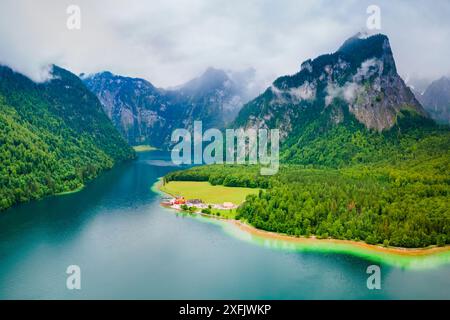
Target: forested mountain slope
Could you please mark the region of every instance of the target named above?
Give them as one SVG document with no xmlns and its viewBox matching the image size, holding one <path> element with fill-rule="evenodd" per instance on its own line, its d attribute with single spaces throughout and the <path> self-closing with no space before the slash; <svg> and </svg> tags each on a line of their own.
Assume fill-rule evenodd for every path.
<svg viewBox="0 0 450 320">
<path fill-rule="evenodd" d="M 264 128 L 281 130 L 281 169 L 274 176 L 260 176 L 258 166 L 219 165 L 198 167 L 172 173 L 165 177 L 165 181 L 178 180 L 207 181 L 228 186 L 258 187 L 266 189 L 255 196 L 250 196 L 238 210 L 238 218 L 258 228 L 298 236 L 311 236 L 364 241 L 368 243 L 408 247 L 421 247 L 450 244 L 450 130 L 448 126 L 437 125 L 428 115 L 397 73 L 388 38 L 382 34 L 366 38 L 357 36 L 346 41 L 337 52 L 303 62 L 301 71 L 291 76 L 280 77 L 261 95 L 244 106 L 233 125 L 238 128 Z"/>
<path fill-rule="evenodd" d="M 36 83 L 5 66 L 0 66 L 0 210 L 17 203 L 40 198 L 47 195 L 74 190 L 82 186 L 86 181 L 95 177 L 103 170 L 110 168 L 116 163 L 134 157 L 133 151 L 115 129 L 103 111 L 98 99 L 88 90 L 77 76 L 54 65 L 52 71 L 52 79 L 44 83 Z"/>
</svg>

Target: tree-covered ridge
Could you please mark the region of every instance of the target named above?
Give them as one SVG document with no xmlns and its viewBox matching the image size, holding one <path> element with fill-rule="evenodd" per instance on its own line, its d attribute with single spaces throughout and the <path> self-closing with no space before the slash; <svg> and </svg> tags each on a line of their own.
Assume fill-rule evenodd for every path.
<svg viewBox="0 0 450 320">
<path fill-rule="evenodd" d="M 391 129 L 380 132 L 367 129 L 346 109 L 345 105 L 336 103 L 320 113 L 312 109 L 304 112 L 303 117 L 299 121 L 300 125 L 296 127 L 281 145 L 282 149 L 281 159 L 285 162 L 309 165 L 332 167 L 340 167 L 380 161 L 385 160 L 388 156 L 390 160 L 407 158 L 412 151 L 412 146 L 418 141 L 428 136 L 445 134 L 449 128 L 445 126 L 437 126 L 432 120 L 421 115 L 412 110 L 403 110 L 398 113 L 395 124 Z M 340 122 L 336 123 L 333 119 L 339 116 Z"/>
<path fill-rule="evenodd" d="M 47 82 L 38 84 L 6 67 L 0 65 L 0 210 L 5 209 L 16 203 L 40 198 L 47 195 L 73 190 L 82 186 L 86 181 L 95 177 L 103 170 L 111 167 L 117 162 L 134 157 L 134 153 L 113 127 L 95 96 L 87 90 L 79 78 L 64 69 L 53 66 L 53 79 Z"/>
<path fill-rule="evenodd" d="M 300 159 L 300 154 L 309 154 L 303 148 L 289 159 L 290 149 L 286 150 L 287 159 L 291 164 L 282 165 L 277 175 L 268 177 L 259 176 L 259 168 L 255 166 L 237 166 L 221 165 L 197 167 L 168 174 L 165 180 L 197 180 L 230 186 L 260 187 L 268 189 L 257 196 L 249 196 L 246 201 L 238 210 L 238 218 L 246 221 L 257 228 L 299 236 L 333 237 L 338 239 L 361 240 L 366 242 L 405 247 L 419 247 L 450 244 L 450 131 L 446 128 L 420 122 L 422 126 L 418 127 L 416 122 L 424 120 L 406 114 L 395 129 L 382 134 L 363 129 L 351 131 L 347 128 L 338 127 L 331 135 L 314 142 L 316 153 Z M 356 155 L 361 154 L 363 162 L 359 163 L 359 156 L 349 162 L 348 149 L 356 148 Z"/>
</svg>

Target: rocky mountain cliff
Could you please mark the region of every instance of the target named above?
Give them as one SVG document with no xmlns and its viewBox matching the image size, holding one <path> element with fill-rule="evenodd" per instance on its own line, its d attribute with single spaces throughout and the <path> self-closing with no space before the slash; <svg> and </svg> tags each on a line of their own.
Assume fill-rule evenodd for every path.
<svg viewBox="0 0 450 320">
<path fill-rule="evenodd" d="M 101 103 L 105 112 L 122 135 L 131 145 L 136 145 L 144 143 L 148 143 L 154 146 L 160 147 L 170 139 L 170 132 L 181 125 L 185 111 L 185 106 L 179 100 L 177 95 L 155 87 L 149 82 L 143 79 L 125 77 L 113 74 L 109 72 L 104 72 L 82 78 L 86 86 L 97 96 Z"/>
<path fill-rule="evenodd" d="M 175 88 L 167 89 L 157 88 L 144 79 L 124 77 L 107 72 L 82 77 L 85 84 L 100 100 L 105 111 L 115 126 L 127 140 L 130 144 L 134 145 L 146 143 L 158 147 L 165 147 L 169 144 L 172 131 L 177 128 L 192 128 L 194 120 L 202 120 L 204 128 L 222 128 L 229 122 L 233 120 L 244 103 L 252 98 L 249 86 L 254 76 L 254 71 L 250 69 L 242 72 L 227 72 L 209 67 L 201 76 Z"/>
<path fill-rule="evenodd" d="M 179 94 L 186 100 L 189 107 L 187 114 L 187 118 L 199 118 L 203 119 L 203 125 L 209 127 L 214 127 L 223 128 L 225 125 L 234 120 L 243 104 L 254 97 L 248 87 L 254 77 L 254 70 L 250 69 L 240 72 L 227 72 L 223 70 L 212 68 L 208 68 L 201 76 L 186 83 L 176 89 Z"/>
<path fill-rule="evenodd" d="M 308 60 L 302 63 L 300 71 L 293 75 L 280 77 L 261 95 L 245 105 L 241 110 L 234 123 L 234 127 L 280 129 L 281 143 L 281 160 L 301 164 L 339 167 L 354 164 L 382 161 L 390 150 L 400 149 L 404 137 L 418 139 L 432 131 L 435 125 L 407 86 L 398 74 L 388 38 L 384 34 L 367 37 L 356 35 L 345 42 L 335 53 L 322 55 L 313 60 Z"/>
<path fill-rule="evenodd" d="M 308 60 L 302 63 L 300 71 L 294 75 L 280 77 L 261 95 L 244 106 L 234 124 L 239 127 L 257 127 L 280 128 L 284 138 L 301 126 L 306 126 L 308 118 L 316 118 L 325 114 L 330 114 L 326 121 L 338 124 L 344 121 L 344 115 L 348 113 L 355 118 L 368 129 L 372 129 L 380 132 L 392 128 L 395 123 L 400 110 L 407 109 L 425 117 L 426 113 L 411 91 L 398 74 L 388 38 L 384 35 L 376 35 L 368 37 L 364 37 L 358 34 L 346 41 L 335 53 L 322 55 L 313 60 Z"/>
<path fill-rule="evenodd" d="M 442 77 L 429 85 L 423 94 L 416 94 L 417 99 L 419 100 L 425 109 L 435 121 L 442 123 L 450 124 L 450 79 L 446 77 Z"/>
</svg>

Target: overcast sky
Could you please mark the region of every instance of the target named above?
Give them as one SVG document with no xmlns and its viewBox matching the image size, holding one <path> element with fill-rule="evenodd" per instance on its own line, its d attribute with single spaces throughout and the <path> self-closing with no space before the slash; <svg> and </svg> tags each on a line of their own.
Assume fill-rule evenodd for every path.
<svg viewBox="0 0 450 320">
<path fill-rule="evenodd" d="M 237 70 L 252 67 L 256 69 L 258 78 L 266 85 L 280 75 L 296 73 L 304 60 L 335 51 L 345 39 L 360 31 L 366 31 L 367 8 L 371 3 L 381 7 L 381 32 L 389 36 L 400 74 L 405 78 L 409 77 L 434 79 L 450 73 L 450 0 L 379 1 L 343 0 L 338 1 L 268 0 L 176 0 L 119 1 L 67 0 L 0 0 L 0 62 L 37 80 L 45 79 L 48 64 L 55 63 L 76 73 L 90 73 L 106 70 L 129 76 L 142 77 L 161 87 L 178 85 L 200 74 L 209 66 L 226 69 Z M 67 15 L 66 10 L 73 3 L 81 8 L 81 30 L 69 30 L 66 26 Z"/>
</svg>

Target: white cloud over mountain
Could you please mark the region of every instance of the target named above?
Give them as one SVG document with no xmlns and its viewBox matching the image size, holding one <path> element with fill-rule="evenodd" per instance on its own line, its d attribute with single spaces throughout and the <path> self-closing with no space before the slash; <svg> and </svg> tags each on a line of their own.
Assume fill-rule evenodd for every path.
<svg viewBox="0 0 450 320">
<path fill-rule="evenodd" d="M 242 0 L 218 1 L 211 0 L 105 1 L 79 0 L 75 1 L 25 0 L 2 0 L 0 4 L 0 63 L 6 64 L 38 81 L 46 80 L 48 63 L 56 63 L 77 73 L 84 72 L 89 73 L 108 70 L 121 74 L 146 78 L 159 86 L 174 86 L 196 76 L 209 66 L 238 70 L 254 66 L 261 83 L 267 85 L 279 75 L 297 73 L 302 61 L 326 52 L 335 51 L 343 40 L 359 31 L 365 31 L 367 15 L 366 10 L 371 1 L 344 0 L 332 5 L 327 1 L 310 0 L 306 1 L 286 0 L 274 1 Z M 410 75 L 435 78 L 450 72 L 450 18 L 450 2 L 445 0 L 430 1 L 394 1 L 380 0 L 382 33 L 389 35 L 400 73 L 405 76 Z M 73 3 L 81 8 L 81 30 L 68 30 L 66 26 L 67 7 Z"/>
</svg>

